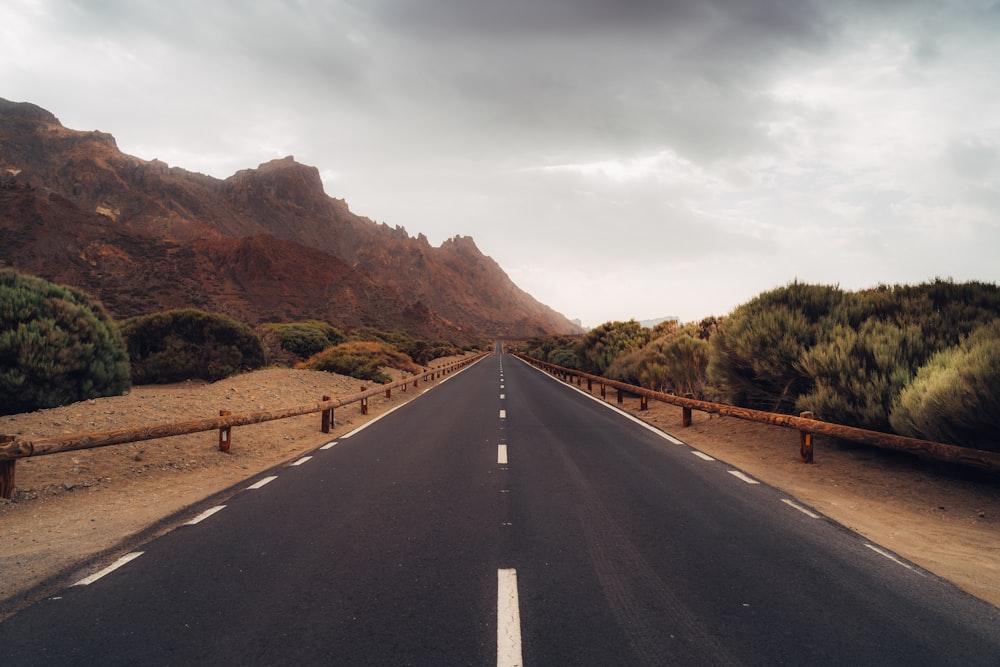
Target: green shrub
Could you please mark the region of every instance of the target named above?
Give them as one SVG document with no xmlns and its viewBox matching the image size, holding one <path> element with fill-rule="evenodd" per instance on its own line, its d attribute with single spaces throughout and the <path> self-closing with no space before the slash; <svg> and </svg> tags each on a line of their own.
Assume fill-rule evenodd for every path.
<svg viewBox="0 0 1000 667">
<path fill-rule="evenodd" d="M 616 321 L 605 323 L 591 330 L 576 344 L 575 351 L 580 363 L 580 369 L 593 374 L 604 375 L 612 379 L 620 378 L 604 374 L 617 358 L 640 348 L 649 341 L 650 330 L 645 328 L 634 319 L 627 322 Z"/>
<path fill-rule="evenodd" d="M 386 331 L 370 328 L 361 328 L 351 332 L 350 341 L 382 342 L 405 353 L 414 362 L 421 365 L 425 365 L 435 359 L 446 356 L 461 354 L 462 350 L 451 343 L 442 341 L 430 342 L 414 338 L 405 332 L 397 331 Z"/>
<path fill-rule="evenodd" d="M 920 327 L 913 324 L 905 326 L 875 319 L 867 319 L 856 329 L 839 324 L 824 334 L 825 340 L 804 351 L 798 365 L 813 381 L 813 388 L 797 400 L 797 410 L 812 410 L 817 418 L 841 424 L 885 431 L 890 429 L 889 418 L 892 402 L 913 377 L 917 360 L 927 357 L 927 342 Z"/>
<path fill-rule="evenodd" d="M 292 323 L 270 323 L 262 325 L 259 329 L 261 341 L 274 358 L 279 350 L 286 352 L 299 360 L 304 360 L 328 348 L 343 342 L 347 339 L 342 332 L 326 322 L 311 320 L 311 321 Z"/>
<path fill-rule="evenodd" d="M 1000 318 L 991 323 L 976 330 L 961 344 L 937 353 L 918 371 L 915 379 L 900 394 L 893 406 L 890 417 L 892 428 L 904 435 L 993 451 L 1000 451 Z"/>
<path fill-rule="evenodd" d="M 305 361 L 300 367 L 313 370 L 330 372 L 379 383 L 390 381 L 391 377 L 382 371 L 382 367 L 390 367 L 409 372 L 416 373 L 422 370 L 406 354 L 395 349 L 385 343 L 376 341 L 351 341 L 329 348 Z"/>
<path fill-rule="evenodd" d="M 717 331 L 711 336 L 708 375 L 725 400 L 736 405 L 777 412 L 793 412 L 798 397 L 813 389 L 813 379 L 801 368 L 800 361 L 804 353 L 820 339 L 820 322 L 843 300 L 843 293 L 838 287 L 810 285 L 794 282 L 787 286 L 763 293 L 749 302 L 738 307 L 718 325 Z"/>
<path fill-rule="evenodd" d="M 658 325 L 653 331 L 662 334 L 647 345 L 617 358 L 605 372 L 608 377 L 621 378 L 626 382 L 663 392 L 671 392 L 681 395 L 691 393 L 700 397 L 704 392 L 708 361 L 708 341 L 698 337 L 701 325 L 693 323 L 683 325 L 672 321 L 669 326 Z"/>
<path fill-rule="evenodd" d="M 133 381 L 137 384 L 167 383 L 193 379 L 214 381 L 249 370 L 262 367 L 265 363 L 265 353 L 260 340 L 249 327 L 228 317 L 191 309 L 170 311 L 132 318 L 124 321 L 121 326 L 132 363 Z"/>
<path fill-rule="evenodd" d="M 130 387 L 128 358 L 119 331 L 98 302 L 77 290 L 5 269 L 0 271 L 0 414 L 12 414 L 63 405 L 86 399 L 121 394 Z"/>
</svg>

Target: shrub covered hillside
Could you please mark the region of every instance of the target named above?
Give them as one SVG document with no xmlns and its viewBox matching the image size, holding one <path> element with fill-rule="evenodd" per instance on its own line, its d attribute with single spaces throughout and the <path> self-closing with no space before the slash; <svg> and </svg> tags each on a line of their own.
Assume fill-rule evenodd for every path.
<svg viewBox="0 0 1000 667">
<path fill-rule="evenodd" d="M 884 286 L 852 292 L 833 286 L 794 283 L 763 293 L 721 318 L 708 318 L 697 324 L 664 323 L 646 331 L 635 322 L 608 322 L 579 339 L 555 338 L 532 341 L 523 349 L 535 358 L 664 391 L 697 396 L 762 410 L 790 413 L 808 410 L 827 421 L 1000 452 L 1000 290 L 994 283 L 935 281 L 913 286 Z"/>
<path fill-rule="evenodd" d="M 90 398 L 122 394 L 130 387 L 129 362 L 120 334 L 99 303 L 79 291 L 5 269 L 0 271 L 0 414 L 12 414 L 63 405 Z"/>
</svg>

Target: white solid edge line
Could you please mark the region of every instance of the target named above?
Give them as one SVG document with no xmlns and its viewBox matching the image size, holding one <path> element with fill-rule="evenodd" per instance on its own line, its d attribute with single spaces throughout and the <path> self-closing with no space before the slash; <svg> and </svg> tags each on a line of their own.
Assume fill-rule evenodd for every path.
<svg viewBox="0 0 1000 667">
<path fill-rule="evenodd" d="M 340 436 L 340 439 L 344 439 L 349 438 L 385 417 L 408 404 L 409 402 L 398 405 L 377 416 L 346 434 Z"/>
<path fill-rule="evenodd" d="M 328 450 L 334 446 L 338 444 L 338 442 L 336 441 L 332 441 L 328 443 L 319 448 L 322 450 Z"/>
<path fill-rule="evenodd" d="M 782 502 L 789 506 L 810 517 L 810 518 L 817 519 L 821 518 L 820 515 L 813 512 L 807 508 L 789 499 L 781 499 Z"/>
<path fill-rule="evenodd" d="M 259 489 L 277 478 L 277 476 L 269 476 L 258 481 L 247 488 L 247 490 L 254 490 Z"/>
<path fill-rule="evenodd" d="M 521 643 L 521 634 L 516 569 L 498 569 L 497 622 L 497 667 L 521 667 L 523 663 Z"/>
<path fill-rule="evenodd" d="M 507 445 L 498 445 L 498 459 L 496 463 L 505 465 L 508 464 L 508 458 Z"/>
<path fill-rule="evenodd" d="M 736 470 L 729 470 L 728 473 L 749 484 L 759 484 L 760 482 L 748 476 L 744 473 L 740 471 Z"/>
<path fill-rule="evenodd" d="M 909 570 L 917 573 L 923 575 L 918 571 L 908 564 L 900 560 L 891 553 L 876 546 L 869 543 L 865 543 L 866 547 L 882 556 L 903 567 Z"/>
<path fill-rule="evenodd" d="M 609 403 L 598 396 L 595 396 L 575 386 L 564 382 L 535 367 L 523 360 L 516 358 L 521 362 L 546 377 L 560 384 L 573 390 L 605 407 L 614 411 L 660 437 L 676 445 L 686 445 L 686 443 L 652 425 Z"/>
<path fill-rule="evenodd" d="M 206 510 L 197 516 L 193 519 L 183 525 L 193 525 L 197 524 L 225 508 L 225 505 L 220 505 L 207 510 Z"/>
<path fill-rule="evenodd" d="M 84 586 L 89 585 L 94 582 L 142 555 L 144 552 L 139 551 L 127 554 L 121 557 L 112 564 L 97 572 L 76 582 L 73 586 Z"/>
<path fill-rule="evenodd" d="M 303 464 L 313 458 L 312 456 L 303 456 L 303 457 L 297 460 L 290 465 L 294 466 L 298 466 Z"/>
</svg>

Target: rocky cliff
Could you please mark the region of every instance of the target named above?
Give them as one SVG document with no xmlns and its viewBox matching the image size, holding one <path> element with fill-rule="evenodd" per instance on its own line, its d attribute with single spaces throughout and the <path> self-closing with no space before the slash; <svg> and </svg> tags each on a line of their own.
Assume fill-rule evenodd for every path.
<svg viewBox="0 0 1000 667">
<path fill-rule="evenodd" d="M 482 254 L 471 238 L 458 236 L 434 248 L 422 234 L 413 239 L 401 226 L 392 228 L 352 213 L 345 202 L 325 194 L 318 170 L 287 157 L 241 171 L 223 180 L 123 154 L 110 134 L 66 129 L 52 113 L 31 104 L 0 100 L 0 265 L 79 287 L 99 297 L 118 318 L 187 306 L 225 313 L 250 323 L 318 318 L 343 327 L 366 326 L 405 330 L 416 335 L 460 341 L 493 336 L 521 337 L 580 330 L 577 326 L 518 288 L 492 259 Z"/>
</svg>

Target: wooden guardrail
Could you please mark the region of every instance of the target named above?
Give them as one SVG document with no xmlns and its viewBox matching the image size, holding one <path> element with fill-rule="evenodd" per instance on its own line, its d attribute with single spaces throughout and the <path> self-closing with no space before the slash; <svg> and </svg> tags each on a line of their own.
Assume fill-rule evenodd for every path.
<svg viewBox="0 0 1000 667">
<path fill-rule="evenodd" d="M 317 402 L 265 411 L 259 411 L 233 415 L 221 410 L 220 416 L 110 431 L 22 440 L 0 434 L 0 497 L 11 499 L 15 484 L 15 467 L 17 459 L 142 441 L 219 429 L 219 449 L 228 453 L 231 442 L 231 429 L 235 426 L 243 426 L 319 412 L 321 416 L 321 430 L 327 434 L 334 422 L 334 408 L 360 402 L 363 414 L 367 414 L 368 398 L 383 392 L 390 398 L 392 389 L 401 388 L 404 392 L 411 383 L 416 387 L 418 382 L 437 378 L 454 372 L 479 360 L 489 353 L 466 358 L 393 382 L 377 386 L 348 396 L 333 398 L 325 396 Z"/>
<path fill-rule="evenodd" d="M 585 379 L 589 391 L 593 391 L 593 383 L 600 383 L 601 396 L 605 397 L 607 386 L 618 390 L 618 402 L 622 403 L 622 391 L 640 397 L 643 406 L 650 399 L 682 407 L 682 427 L 691 426 L 691 410 L 736 417 L 751 421 L 795 429 L 800 432 L 800 451 L 803 462 L 812 462 L 813 454 L 812 434 L 823 435 L 882 448 L 908 452 L 921 457 L 993 471 L 1000 472 L 1000 453 L 974 449 L 831 423 L 813 419 L 811 412 L 796 416 L 766 412 L 667 394 L 544 362 L 520 353 L 513 354 L 535 366 L 571 382 L 575 378 L 579 386 Z"/>
</svg>

